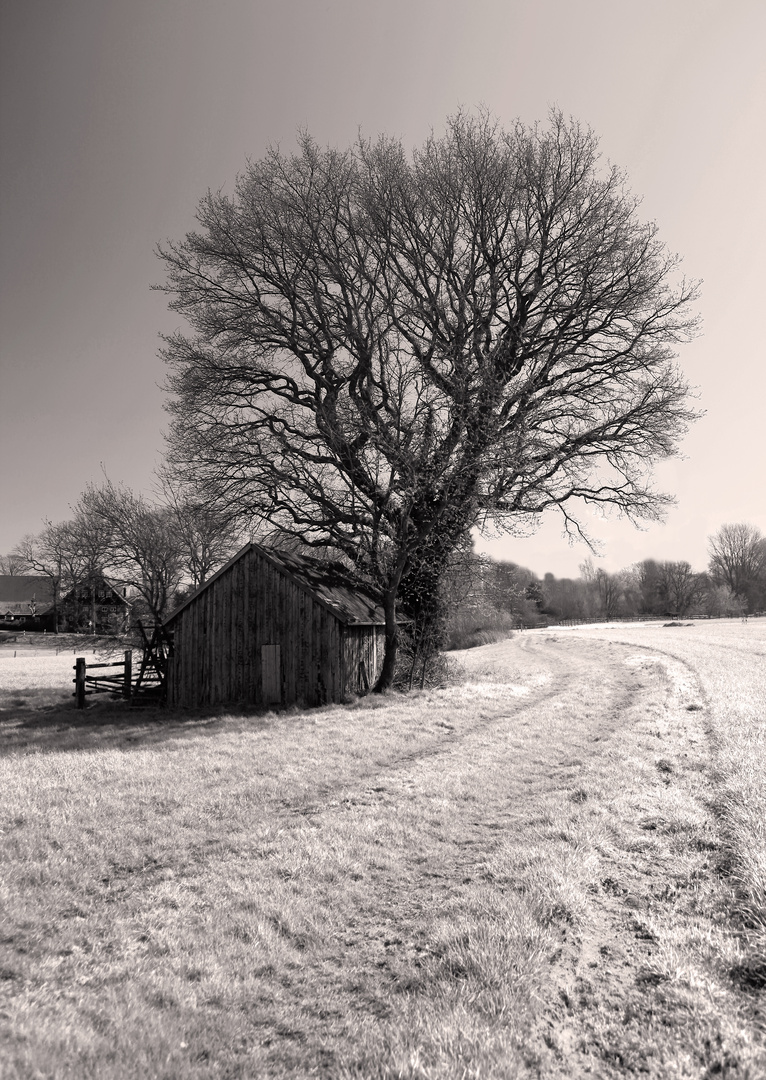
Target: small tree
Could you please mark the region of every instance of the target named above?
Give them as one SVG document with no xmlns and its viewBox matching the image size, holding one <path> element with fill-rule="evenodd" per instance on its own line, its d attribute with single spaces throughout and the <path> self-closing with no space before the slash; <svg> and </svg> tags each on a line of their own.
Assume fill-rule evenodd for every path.
<svg viewBox="0 0 766 1080">
<path fill-rule="evenodd" d="M 643 223 L 617 169 L 600 170 L 594 134 L 554 112 L 548 130 L 517 125 L 505 132 L 488 115 L 452 117 L 443 138 L 432 137 L 410 157 L 396 140 L 360 141 L 348 151 L 322 150 L 306 135 L 293 157 L 274 150 L 240 176 L 233 197 L 209 193 L 198 206 L 199 230 L 161 248 L 172 308 L 188 321 L 192 332 L 167 338 L 171 467 L 203 498 L 269 523 L 313 546 L 332 545 L 378 587 L 386 614 L 386 652 L 378 690 L 391 685 L 398 641 L 396 605 L 404 595 L 435 611 L 434 589 L 471 528 L 489 517 L 511 529 L 556 507 L 573 533 L 584 534 L 577 505 L 611 506 L 633 518 L 657 518 L 669 500 L 650 489 L 650 463 L 672 454 L 691 417 L 686 383 L 673 363 L 674 347 L 692 334 L 694 287 L 676 279 L 678 260 L 663 249 L 653 225 Z"/>
<path fill-rule="evenodd" d="M 79 586 L 88 586 L 91 598 L 91 625 L 95 628 L 95 609 L 96 583 L 106 564 L 110 541 L 110 530 L 101 522 L 88 520 L 82 513 L 76 513 L 72 519 L 58 523 L 47 521 L 39 535 L 27 534 L 16 547 L 14 553 L 25 568 L 49 577 L 52 583 L 54 602 L 54 622 L 57 633 L 59 624 L 59 606 L 62 595 Z"/>
<path fill-rule="evenodd" d="M 538 608 L 534 601 L 527 598 L 528 586 L 537 579 L 531 571 L 512 563 L 495 562 L 485 555 L 467 553 L 466 558 L 451 568 L 444 581 L 443 588 L 447 602 L 447 640 L 451 648 L 464 648 L 486 643 L 509 635 L 514 627 L 533 625 L 540 619 Z"/>
<path fill-rule="evenodd" d="M 557 579 L 552 573 L 546 573 L 543 580 L 544 606 L 545 612 L 559 619 L 565 620 L 585 618 L 591 613 L 591 606 L 588 595 L 588 589 L 585 582 L 579 579 L 575 580 L 567 578 Z"/>
<path fill-rule="evenodd" d="M 50 523 L 46 523 L 44 530 L 38 535 L 27 533 L 15 547 L 11 556 L 22 574 L 29 571 L 46 576 L 50 579 L 52 588 L 54 613 L 54 632 L 59 633 L 59 605 L 62 583 L 65 579 L 66 562 L 60 541 L 60 535 Z"/>
<path fill-rule="evenodd" d="M 683 561 L 667 561 L 659 564 L 660 592 L 665 601 L 667 611 L 680 615 L 685 615 L 705 594 L 705 581 L 702 575 L 695 573 L 688 562 Z"/>
<path fill-rule="evenodd" d="M 620 611 L 624 589 L 624 580 L 622 574 L 610 574 L 601 567 L 596 568 L 590 558 L 580 565 L 581 574 L 591 596 L 592 607 L 595 612 L 606 620 L 610 620 L 616 617 Z"/>
<path fill-rule="evenodd" d="M 708 578 L 706 582 L 706 589 L 703 599 L 703 607 L 704 613 L 712 617 L 740 616 L 747 610 L 745 602 L 736 596 L 727 585 L 720 584 L 716 585 L 712 579 Z"/>
<path fill-rule="evenodd" d="M 598 568 L 595 575 L 595 591 L 598 598 L 599 610 L 605 619 L 610 620 L 616 617 L 619 613 L 622 594 L 622 583 L 618 575 L 608 573 L 602 568 Z"/>
<path fill-rule="evenodd" d="M 111 558 L 114 544 L 114 523 L 90 512 L 82 502 L 74 508 L 74 516 L 66 527 L 70 537 L 70 542 L 77 559 L 77 570 L 72 576 L 73 584 L 82 583 L 86 584 L 90 597 L 90 624 L 92 631 L 96 633 L 97 617 L 97 595 L 99 587 Z"/>
<path fill-rule="evenodd" d="M 632 572 L 634 581 L 640 594 L 640 610 L 645 614 L 659 615 L 666 611 L 666 599 L 663 591 L 662 574 L 660 565 L 655 559 L 645 559 L 634 567 Z"/>
<path fill-rule="evenodd" d="M 25 561 L 17 554 L 12 552 L 6 555 L 0 555 L 0 574 L 8 576 L 16 576 L 24 574 L 26 567 Z"/>
<path fill-rule="evenodd" d="M 724 585 L 752 611 L 766 603 L 766 539 L 756 527 L 744 523 L 723 525 L 708 541 L 709 555 L 709 571 L 715 583 Z"/>
<path fill-rule="evenodd" d="M 166 474 L 162 486 L 163 504 L 167 509 L 184 578 L 195 589 L 204 584 L 211 572 L 217 569 L 236 551 L 242 540 L 241 529 L 235 515 L 225 508 L 202 501 L 193 491 L 180 487 Z"/>
<path fill-rule="evenodd" d="M 154 620 L 160 623 L 167 613 L 183 576 L 182 562 L 173 515 L 169 508 L 156 506 L 127 488 L 107 480 L 103 485 L 88 487 L 81 497 L 76 509 L 78 517 L 94 530 L 103 529 L 110 537 L 108 563 L 110 574 L 136 591 Z"/>
</svg>

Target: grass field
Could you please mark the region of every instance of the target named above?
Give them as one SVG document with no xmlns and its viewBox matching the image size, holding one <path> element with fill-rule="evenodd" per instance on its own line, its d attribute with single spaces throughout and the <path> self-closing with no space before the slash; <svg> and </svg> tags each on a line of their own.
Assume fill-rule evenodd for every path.
<svg viewBox="0 0 766 1080">
<path fill-rule="evenodd" d="M 766 1075 L 766 751 L 766 623 L 716 623 L 690 627 L 622 626 L 528 633 L 453 657 L 454 684 L 443 689 L 300 712 L 198 716 L 140 711 L 102 701 L 80 714 L 71 707 L 70 689 L 4 682 L 12 661 L 0 659 L 0 829 L 0 1076 L 4 1078 L 288 1078 L 734 1077 L 752 1080 Z"/>
<path fill-rule="evenodd" d="M 17 691 L 25 692 L 32 690 L 62 690 L 73 683 L 75 658 L 82 655 L 90 662 L 122 657 L 120 646 L 111 639 L 99 638 L 95 639 L 78 635 L 64 635 L 45 637 L 30 634 L 26 637 L 18 636 L 16 640 L 0 644 L 0 696 L 0 707 L 9 705 L 8 694 Z"/>
</svg>

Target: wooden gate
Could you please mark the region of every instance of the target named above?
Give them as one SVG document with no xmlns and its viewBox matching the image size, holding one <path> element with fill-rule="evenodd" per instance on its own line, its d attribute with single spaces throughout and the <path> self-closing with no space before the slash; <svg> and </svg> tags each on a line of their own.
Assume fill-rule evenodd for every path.
<svg viewBox="0 0 766 1080">
<path fill-rule="evenodd" d="M 143 643 L 141 663 L 134 679 L 133 650 L 126 650 L 122 661 L 87 663 L 84 657 L 77 658 L 75 666 L 75 695 L 77 708 L 84 708 L 86 696 L 98 693 L 110 693 L 130 700 L 132 705 L 146 705 L 154 703 L 164 703 L 165 695 L 167 663 L 170 647 L 168 636 L 161 624 L 146 629 L 139 620 L 137 627 Z M 91 673 L 98 668 L 99 674 Z"/>
</svg>

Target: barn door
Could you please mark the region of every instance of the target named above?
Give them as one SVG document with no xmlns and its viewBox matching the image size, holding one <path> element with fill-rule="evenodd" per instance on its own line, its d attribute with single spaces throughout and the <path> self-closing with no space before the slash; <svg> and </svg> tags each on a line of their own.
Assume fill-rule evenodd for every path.
<svg viewBox="0 0 766 1080">
<path fill-rule="evenodd" d="M 281 689 L 281 649 L 279 644 L 263 644 L 261 648 L 261 664 L 262 700 L 264 704 L 281 703 L 282 696 Z"/>
</svg>

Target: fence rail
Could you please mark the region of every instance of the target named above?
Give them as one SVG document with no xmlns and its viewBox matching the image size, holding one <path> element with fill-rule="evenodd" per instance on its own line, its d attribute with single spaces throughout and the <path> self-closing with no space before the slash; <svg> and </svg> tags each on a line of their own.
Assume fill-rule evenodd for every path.
<svg viewBox="0 0 766 1080">
<path fill-rule="evenodd" d="M 74 679 L 76 706 L 79 710 L 85 708 L 86 696 L 105 692 L 134 702 L 147 691 L 159 696 L 164 688 L 161 674 L 143 660 L 137 679 L 133 675 L 133 650 L 126 650 L 122 661 L 87 663 L 85 657 L 78 657 L 74 666 L 75 675 Z M 99 674 L 89 674 L 93 669 L 99 669 Z"/>
<path fill-rule="evenodd" d="M 682 620 L 707 620 L 740 618 L 746 620 L 752 618 L 760 618 L 766 616 L 766 612 L 760 611 L 741 615 L 721 614 L 686 614 L 668 613 L 661 615 L 617 615 L 609 617 L 605 615 L 559 619 L 547 615 L 550 626 L 564 626 L 585 625 L 593 623 L 614 622 L 624 623 L 637 622 L 663 622 L 667 620 L 677 621 Z"/>
<path fill-rule="evenodd" d="M 132 650 L 126 650 L 122 660 L 87 664 L 85 657 L 78 657 L 74 666 L 75 676 L 74 681 L 75 687 L 76 708 L 84 708 L 86 695 L 109 692 L 130 699 L 133 692 L 132 667 Z M 110 669 L 114 674 L 89 675 L 87 669 Z"/>
</svg>

